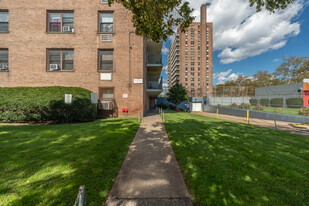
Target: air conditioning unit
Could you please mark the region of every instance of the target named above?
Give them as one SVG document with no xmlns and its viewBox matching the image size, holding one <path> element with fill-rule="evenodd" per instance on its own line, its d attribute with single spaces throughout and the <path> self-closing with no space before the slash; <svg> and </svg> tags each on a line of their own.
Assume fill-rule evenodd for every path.
<svg viewBox="0 0 309 206">
<path fill-rule="evenodd" d="M 108 0 L 101 0 L 101 3 L 104 4 L 108 4 Z"/>
<path fill-rule="evenodd" d="M 8 66 L 5 64 L 0 64 L 0 70 L 8 70 Z"/>
<path fill-rule="evenodd" d="M 63 26 L 63 31 L 66 32 L 70 32 L 71 30 L 70 26 Z"/>
<path fill-rule="evenodd" d="M 112 34 L 103 34 L 101 37 L 101 41 L 104 42 L 111 42 L 112 40 Z"/>
<path fill-rule="evenodd" d="M 113 101 L 100 101 L 99 105 L 99 109 L 102 110 L 112 110 L 113 108 Z"/>
<path fill-rule="evenodd" d="M 50 64 L 50 71 L 55 71 L 59 69 L 58 64 Z"/>
</svg>

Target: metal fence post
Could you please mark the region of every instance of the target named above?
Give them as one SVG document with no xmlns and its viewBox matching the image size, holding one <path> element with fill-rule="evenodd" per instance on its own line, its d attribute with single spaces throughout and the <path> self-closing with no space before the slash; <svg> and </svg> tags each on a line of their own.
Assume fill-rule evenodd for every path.
<svg viewBox="0 0 309 206">
<path fill-rule="evenodd" d="M 86 186 L 82 185 L 79 187 L 79 191 L 76 199 L 75 202 L 74 206 L 77 206 L 77 204 L 78 202 L 78 206 L 82 206 L 86 206 L 86 192 L 85 187 Z"/>
</svg>

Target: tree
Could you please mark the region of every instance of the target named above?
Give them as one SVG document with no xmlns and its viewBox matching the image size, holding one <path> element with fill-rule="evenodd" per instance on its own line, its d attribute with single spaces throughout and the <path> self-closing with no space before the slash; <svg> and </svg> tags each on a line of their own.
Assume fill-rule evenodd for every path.
<svg viewBox="0 0 309 206">
<path fill-rule="evenodd" d="M 131 11 L 133 15 L 132 20 L 133 24 L 136 29 L 136 33 L 146 38 L 157 42 L 161 40 L 166 40 L 170 35 L 174 34 L 173 28 L 179 25 L 181 29 L 184 33 L 186 28 L 188 28 L 195 18 L 191 15 L 194 10 L 189 7 L 189 3 L 187 2 L 182 3 L 182 0 L 108 0 L 110 6 L 114 2 L 120 3 L 127 9 Z"/>
<path fill-rule="evenodd" d="M 167 94 L 168 98 L 168 101 L 172 102 L 177 107 L 180 103 L 184 101 L 188 101 L 188 98 L 186 89 L 181 85 L 177 83 L 175 85 L 170 88 Z"/>
<path fill-rule="evenodd" d="M 307 56 L 303 57 L 298 57 L 292 56 L 288 58 L 283 57 L 283 63 L 280 64 L 277 68 L 273 74 L 282 84 L 285 84 L 301 82 L 305 78 L 309 78 L 309 59 Z"/>
<path fill-rule="evenodd" d="M 261 11 L 264 6 L 268 11 L 273 12 L 275 12 L 277 10 L 284 9 L 290 4 L 296 1 L 294 0 L 249 0 L 250 4 L 251 7 L 255 5 L 256 5 L 256 8 L 257 12 Z"/>
</svg>

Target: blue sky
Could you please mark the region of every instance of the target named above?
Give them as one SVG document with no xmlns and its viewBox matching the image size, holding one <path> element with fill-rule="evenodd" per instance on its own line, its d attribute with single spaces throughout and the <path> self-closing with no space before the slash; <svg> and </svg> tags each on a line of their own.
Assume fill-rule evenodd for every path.
<svg viewBox="0 0 309 206">
<path fill-rule="evenodd" d="M 194 15 L 196 16 L 196 20 L 199 20 L 199 8 L 202 2 L 212 3 L 208 9 L 208 20 L 214 22 L 214 57 L 213 61 L 214 71 L 214 84 L 235 78 L 239 75 L 244 75 L 251 76 L 259 70 L 267 70 L 272 73 L 282 61 L 282 57 L 299 56 L 309 56 L 309 8 L 308 1 L 298 1 L 285 10 L 275 14 L 271 14 L 267 11 L 263 11 L 258 14 L 255 13 L 254 8 L 250 8 L 247 4 L 248 0 L 233 0 L 233 5 L 227 5 L 232 1 L 228 0 L 201 1 L 197 0 L 190 0 L 191 7 L 195 9 Z M 172 37 L 163 44 L 163 61 L 165 68 L 162 73 L 166 83 L 167 77 L 166 72 L 167 58 L 168 54 L 167 49 L 170 45 Z M 224 12 L 224 7 L 228 7 L 230 12 Z"/>
</svg>

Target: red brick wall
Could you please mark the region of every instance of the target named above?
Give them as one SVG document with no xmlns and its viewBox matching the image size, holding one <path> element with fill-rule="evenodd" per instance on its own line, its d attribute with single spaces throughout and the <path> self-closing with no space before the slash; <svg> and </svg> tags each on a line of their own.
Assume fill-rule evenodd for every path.
<svg viewBox="0 0 309 206">
<path fill-rule="evenodd" d="M 25 1 L 21 0 L 2 0 L 0 3 L 0 9 L 5 9 L 9 10 L 9 33 L 5 34 L 0 34 L 0 48 L 9 48 L 9 72 L 0 72 L 0 87 L 12 87 L 23 86 L 27 87 L 48 86 L 69 86 L 85 88 L 98 93 L 100 87 L 114 87 L 114 93 L 116 102 L 119 108 L 119 116 L 137 116 L 146 106 L 147 102 L 143 84 L 134 84 L 132 79 L 137 78 L 141 79 L 145 76 L 146 70 L 144 59 L 145 43 L 142 37 L 131 34 L 131 66 L 132 70 L 131 77 L 131 88 L 129 84 L 130 77 L 129 72 L 129 32 L 135 30 L 131 22 L 131 14 L 120 5 L 116 3 L 110 7 L 100 3 L 100 0 L 29 0 Z M 46 72 L 46 48 L 74 48 L 74 72 Z M 74 10 L 74 34 L 50 34 L 46 33 L 46 20 L 47 10 Z M 114 71 L 112 77 L 112 81 L 101 81 L 98 69 L 98 49 L 114 49 Z M 114 11 L 114 32 L 112 42 L 101 42 L 101 36 L 98 32 L 98 11 L 103 10 L 110 10 Z M 122 108 L 129 108 L 129 114 L 122 114 Z M 128 94 L 128 98 L 124 99 L 122 94 Z"/>
</svg>

